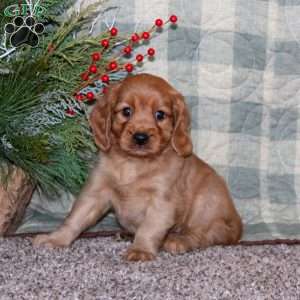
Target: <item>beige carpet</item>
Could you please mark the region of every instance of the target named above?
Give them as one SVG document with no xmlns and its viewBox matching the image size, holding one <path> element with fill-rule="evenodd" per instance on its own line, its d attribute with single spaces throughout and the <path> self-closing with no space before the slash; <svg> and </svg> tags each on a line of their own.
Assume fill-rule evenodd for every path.
<svg viewBox="0 0 300 300">
<path fill-rule="evenodd" d="M 122 260 L 121 255 L 130 243 L 110 237 L 101 237 L 90 239 L 81 239 L 76 241 L 71 248 L 67 249 L 50 250 L 42 248 L 32 248 L 30 238 L 19 238 L 0 239 L 0 300 L 13 299 L 101 299 L 105 300 L 114 299 L 147 299 L 151 300 L 160 299 L 199 299 L 203 300 L 216 299 L 282 299 L 287 300 L 300 298 L 300 246 L 275 245 L 257 246 L 216 247 L 205 250 L 174 256 L 161 252 L 156 261 L 145 263 L 128 263 Z"/>
</svg>

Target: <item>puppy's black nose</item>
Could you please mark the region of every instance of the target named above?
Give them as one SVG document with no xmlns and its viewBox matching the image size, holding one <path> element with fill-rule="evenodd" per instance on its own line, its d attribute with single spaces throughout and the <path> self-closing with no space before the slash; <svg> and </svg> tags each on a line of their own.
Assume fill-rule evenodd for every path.
<svg viewBox="0 0 300 300">
<path fill-rule="evenodd" d="M 138 132 L 133 135 L 134 142 L 138 145 L 143 145 L 147 143 L 149 139 L 149 135 L 145 133 Z"/>
</svg>

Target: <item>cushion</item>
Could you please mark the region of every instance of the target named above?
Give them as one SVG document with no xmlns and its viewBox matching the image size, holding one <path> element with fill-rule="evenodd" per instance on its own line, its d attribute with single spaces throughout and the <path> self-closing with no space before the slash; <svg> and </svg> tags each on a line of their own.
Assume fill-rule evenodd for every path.
<svg viewBox="0 0 300 300">
<path fill-rule="evenodd" d="M 117 15 L 117 25 L 121 31 L 141 31 L 150 28 L 157 17 L 166 18 L 171 14 L 176 14 L 179 20 L 177 30 L 164 28 L 162 34 L 151 40 L 151 46 L 158 50 L 154 62 L 146 62 L 140 70 L 161 76 L 168 80 L 184 95 L 192 114 L 192 134 L 195 152 L 203 159 L 215 167 L 228 183 L 232 196 L 245 224 L 244 240 L 298 239 L 300 235 L 300 204 L 299 200 L 300 184 L 300 106 L 299 102 L 300 76 L 300 28 L 299 24 L 300 2 L 292 0 L 225 0 L 221 1 L 181 0 L 165 1 L 153 0 L 108 1 L 109 6 L 119 8 L 108 11 L 107 20 L 113 20 L 113 14 Z M 65 195 L 58 199 L 42 199 L 36 194 L 28 209 L 23 223 L 18 232 L 50 231 L 59 224 L 71 207 L 72 199 L 71 195 Z M 113 215 L 110 215 L 91 230 L 112 230 L 118 228 Z M 106 28 L 99 24 L 98 30 Z"/>
</svg>

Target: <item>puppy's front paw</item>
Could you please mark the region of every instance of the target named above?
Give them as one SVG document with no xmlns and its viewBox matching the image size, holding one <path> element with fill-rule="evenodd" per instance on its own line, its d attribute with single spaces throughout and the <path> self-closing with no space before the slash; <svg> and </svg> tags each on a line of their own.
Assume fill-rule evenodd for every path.
<svg viewBox="0 0 300 300">
<path fill-rule="evenodd" d="M 125 259 L 129 261 L 148 261 L 153 260 L 155 259 L 155 255 L 149 252 L 142 250 L 131 248 L 129 249 L 128 249 L 124 256 Z"/>
<path fill-rule="evenodd" d="M 67 247 L 71 244 L 70 243 L 66 238 L 64 238 L 61 236 L 53 234 L 40 234 L 42 235 L 37 235 L 33 240 L 32 242 L 34 246 L 44 246 L 48 248 L 53 248 L 60 247 L 58 248 Z"/>
<path fill-rule="evenodd" d="M 186 252 L 188 249 L 188 247 L 186 243 L 183 238 L 179 235 L 175 234 L 169 234 L 166 239 L 163 245 L 163 249 L 168 252 L 172 254 L 177 254 Z"/>
</svg>

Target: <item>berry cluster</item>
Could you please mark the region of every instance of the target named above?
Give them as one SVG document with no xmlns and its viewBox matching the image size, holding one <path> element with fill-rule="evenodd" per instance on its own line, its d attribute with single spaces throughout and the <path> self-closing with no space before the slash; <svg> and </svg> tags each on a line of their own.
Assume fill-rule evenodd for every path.
<svg viewBox="0 0 300 300">
<path fill-rule="evenodd" d="M 100 41 L 101 48 L 99 52 L 95 52 L 91 54 L 91 63 L 87 70 L 81 74 L 82 84 L 74 94 L 77 101 L 93 101 L 95 98 L 95 94 L 90 91 L 85 94 L 81 91 L 87 87 L 93 85 L 95 81 L 101 80 L 104 86 L 102 90 L 103 95 L 106 91 L 106 87 L 110 81 L 110 74 L 119 71 L 124 70 L 129 73 L 133 72 L 136 66 L 142 63 L 146 56 L 150 58 L 155 56 L 155 48 L 148 48 L 146 54 L 138 53 L 132 61 L 125 63 L 122 62 L 122 56 L 130 57 L 134 51 L 133 48 L 139 45 L 139 43 L 150 39 L 156 29 L 162 28 L 166 23 L 176 24 L 178 17 L 173 15 L 165 22 L 161 19 L 156 19 L 150 30 L 139 33 L 134 33 L 127 39 L 125 44 L 122 48 L 119 55 L 107 63 L 104 69 L 98 65 L 101 60 L 103 55 L 103 54 L 111 45 L 111 38 L 118 36 L 118 29 L 115 27 L 111 28 L 109 32 L 109 37 Z M 69 111 L 68 115 L 72 115 Z"/>
</svg>

